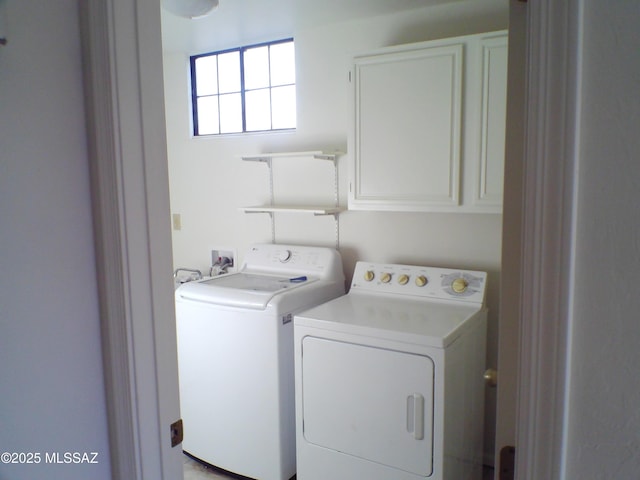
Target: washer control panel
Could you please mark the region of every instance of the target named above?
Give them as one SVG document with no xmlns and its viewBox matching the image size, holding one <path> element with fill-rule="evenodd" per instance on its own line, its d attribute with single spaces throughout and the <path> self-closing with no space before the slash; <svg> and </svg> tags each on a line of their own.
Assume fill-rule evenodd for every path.
<svg viewBox="0 0 640 480">
<path fill-rule="evenodd" d="M 478 303 L 484 304 L 487 272 L 394 264 L 380 264 L 364 262 L 358 262 L 355 268 L 351 286 L 351 290 L 356 291 L 418 296 Z"/>
<path fill-rule="evenodd" d="M 272 244 L 255 244 L 245 254 L 243 263 L 239 271 L 243 273 L 251 273 L 285 275 L 296 277 L 310 275 L 316 278 L 343 278 L 342 261 L 339 253 L 335 249 L 320 247 Z"/>
</svg>

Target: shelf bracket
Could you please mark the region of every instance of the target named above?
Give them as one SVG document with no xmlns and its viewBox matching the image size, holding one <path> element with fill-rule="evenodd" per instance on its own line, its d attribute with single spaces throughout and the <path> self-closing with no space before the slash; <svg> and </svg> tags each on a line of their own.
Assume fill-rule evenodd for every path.
<svg viewBox="0 0 640 480">
<path fill-rule="evenodd" d="M 313 216 L 325 216 L 330 215 L 334 216 L 336 244 L 336 249 L 339 249 L 340 242 L 339 233 L 339 214 L 341 210 L 339 206 L 339 188 L 338 167 L 337 162 L 338 156 L 343 155 L 341 152 L 331 153 L 325 153 L 321 151 L 311 151 L 307 152 L 272 153 L 244 156 L 240 157 L 245 161 L 264 163 L 269 167 L 269 207 L 262 208 L 258 207 L 248 207 L 244 209 L 245 213 L 268 213 L 271 221 L 271 231 L 272 243 L 276 242 L 275 225 L 275 217 L 274 213 L 277 211 L 303 211 L 308 210 L 303 207 L 299 208 L 294 207 L 285 209 L 281 208 L 273 208 L 275 204 L 274 183 L 272 163 L 274 159 L 289 157 L 309 157 L 332 162 L 334 170 L 334 202 L 335 208 L 321 207 L 323 211 L 313 211 Z"/>
<path fill-rule="evenodd" d="M 264 210 L 260 211 L 256 211 L 244 210 L 244 213 L 251 214 L 264 214 L 264 213 L 268 214 L 270 218 L 271 228 L 271 242 L 275 244 L 275 219 L 274 212 Z"/>
</svg>

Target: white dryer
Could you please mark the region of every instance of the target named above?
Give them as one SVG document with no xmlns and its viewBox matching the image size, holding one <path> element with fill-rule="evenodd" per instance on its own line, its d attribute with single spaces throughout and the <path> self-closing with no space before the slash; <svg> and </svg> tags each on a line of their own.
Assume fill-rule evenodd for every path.
<svg viewBox="0 0 640 480">
<path fill-rule="evenodd" d="M 357 262 L 349 294 L 296 315 L 294 322 L 296 386 L 297 479 L 302 480 L 425 480 L 480 480 L 482 473 L 482 460 L 486 326 L 487 317 L 484 305 L 486 273 L 425 267 Z"/>
<path fill-rule="evenodd" d="M 184 432 L 183 449 L 193 457 L 228 471 L 259 480 L 287 480 L 295 474 L 295 439 L 293 314 L 344 294 L 344 277 L 340 255 L 334 249 L 269 244 L 253 246 L 246 254 L 239 272 L 184 284 L 176 290 L 176 307 L 180 398 Z"/>
</svg>

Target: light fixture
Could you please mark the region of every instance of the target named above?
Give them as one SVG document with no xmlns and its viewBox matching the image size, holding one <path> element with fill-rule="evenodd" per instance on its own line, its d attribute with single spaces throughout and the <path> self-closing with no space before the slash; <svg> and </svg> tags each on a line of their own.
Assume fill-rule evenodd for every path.
<svg viewBox="0 0 640 480">
<path fill-rule="evenodd" d="M 212 12 L 219 4 L 219 0 L 162 0 L 162 5 L 164 9 L 178 16 L 191 19 L 205 16 Z"/>
</svg>

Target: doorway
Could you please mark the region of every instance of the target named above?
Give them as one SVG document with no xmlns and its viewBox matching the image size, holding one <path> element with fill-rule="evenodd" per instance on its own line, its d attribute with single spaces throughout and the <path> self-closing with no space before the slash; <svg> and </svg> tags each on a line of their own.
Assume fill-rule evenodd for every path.
<svg viewBox="0 0 640 480">
<path fill-rule="evenodd" d="M 164 173 L 160 165 L 152 162 L 149 166 L 160 167 L 159 173 L 154 174 L 147 169 L 146 174 L 151 176 L 147 178 L 137 170 L 136 175 L 123 184 L 117 179 L 112 178 L 105 180 L 106 184 L 115 185 L 116 196 L 123 195 L 132 199 L 139 198 L 141 191 L 146 199 L 146 207 L 152 209 L 151 213 L 134 211 L 123 218 L 116 218 L 115 223 L 119 234 L 128 228 L 130 233 L 138 232 L 144 238 L 144 234 L 139 230 L 146 230 L 151 237 L 155 237 L 154 233 L 158 233 L 158 238 L 162 239 L 164 229 L 167 225 L 169 219 L 163 220 L 163 201 L 166 206 L 165 214 L 168 209 L 167 198 L 163 198 L 163 193 L 153 188 L 162 189 L 162 187 L 154 187 L 154 185 L 164 185 L 161 178 Z M 131 83 L 122 78 L 114 78 L 115 83 L 122 82 L 123 90 L 127 90 L 124 86 L 138 85 L 151 86 L 150 93 L 154 88 L 157 95 L 158 87 L 153 73 L 158 71 L 157 47 L 149 46 L 146 42 L 151 39 L 140 40 L 141 44 L 145 47 L 144 51 L 155 52 L 156 56 L 151 55 L 153 61 L 149 64 L 143 65 L 135 62 L 136 52 L 132 51 L 128 46 L 118 42 L 117 39 L 130 38 L 141 38 L 139 30 L 145 30 L 145 25 L 149 28 L 148 24 L 141 23 L 134 25 L 127 21 L 128 18 L 137 18 L 134 6 L 123 0 L 122 2 L 110 4 L 114 11 L 100 12 L 104 14 L 103 18 L 116 18 L 116 25 L 111 27 L 120 35 L 112 34 L 118 51 L 123 53 L 118 57 L 118 62 L 123 62 L 131 68 L 133 79 Z M 128 469 L 129 475 L 123 475 L 123 478 L 141 478 L 138 473 L 143 463 L 147 464 L 147 473 L 155 468 L 162 471 L 163 455 L 153 456 L 154 447 L 146 448 L 137 444 L 135 438 L 127 434 L 121 434 L 113 424 L 118 424 L 119 417 L 126 421 L 131 421 L 131 410 L 129 406 L 120 409 L 116 407 L 112 417 L 112 430 L 116 431 L 116 436 L 120 436 L 124 449 L 114 456 L 117 462 L 121 463 L 121 469 Z M 131 264 L 124 268 L 113 278 L 109 277 L 109 271 L 101 274 L 106 278 L 103 290 L 109 290 L 109 286 L 122 290 L 130 290 L 133 281 L 138 280 L 141 284 L 149 286 L 154 295 L 148 305 L 162 305 L 162 299 L 171 289 L 170 278 L 164 287 L 163 280 L 149 280 L 152 278 L 157 279 L 162 278 L 163 273 L 159 272 L 148 263 L 144 261 L 144 255 L 135 261 L 136 265 L 142 267 L 142 274 L 135 274 Z M 165 422 L 156 421 L 162 417 L 175 418 L 169 411 L 160 404 L 159 397 L 156 390 L 154 394 L 150 393 L 155 387 L 147 385 L 135 385 L 138 391 L 133 393 L 142 393 L 134 399 L 128 381 L 117 380 L 117 375 L 113 375 L 112 381 L 115 386 L 113 392 L 114 397 L 123 399 L 124 402 L 134 406 L 145 400 L 147 411 L 155 409 L 157 415 L 156 420 L 150 420 L 148 415 L 142 418 L 143 424 L 146 420 L 157 429 L 157 434 L 141 440 L 154 443 L 154 439 L 168 437 L 170 432 L 165 433 Z M 145 364 L 157 373 L 167 366 L 171 372 L 171 365 L 167 365 L 162 356 L 154 358 L 153 354 L 149 355 L 148 349 L 143 344 L 143 348 L 137 348 L 132 352 L 124 352 L 126 360 L 122 372 L 136 372 L 134 357 L 138 360 L 138 366 Z M 148 152 L 155 152 L 152 142 L 152 138 L 157 144 L 158 132 L 164 131 L 164 126 L 160 124 L 151 122 L 143 126 L 139 114 L 135 113 L 126 118 L 134 118 L 128 126 L 135 125 L 134 129 L 143 140 L 147 139 Z M 123 115 L 127 115 L 127 106 L 131 106 L 130 101 L 133 97 L 143 98 L 136 105 L 142 105 L 142 110 L 149 110 L 151 101 L 146 93 L 142 94 L 140 90 L 134 92 L 125 98 L 119 97 L 122 93 L 116 94 L 113 90 L 113 85 L 108 85 L 104 91 L 108 92 L 118 100 L 118 105 L 122 107 Z M 125 137 L 120 139 L 125 152 L 135 151 L 135 154 L 128 157 L 129 161 L 137 164 L 131 168 L 144 170 L 145 156 L 138 153 L 141 149 L 138 140 Z M 137 2 L 139 18 L 143 17 L 153 25 L 154 20 L 159 24 L 159 14 L 157 5 L 152 0 Z M 154 243 L 154 238 L 148 238 L 146 244 L 149 252 L 153 253 L 153 258 L 160 258 L 164 255 L 170 256 L 170 244 L 167 249 L 167 242 Z M 129 317 L 125 313 L 124 318 L 129 319 L 124 326 L 125 333 L 122 338 L 124 345 L 128 345 L 130 331 L 133 327 Z M 151 338 L 158 333 L 153 326 L 153 320 L 137 327 L 139 333 L 147 329 L 150 333 Z M 118 204 L 105 207 L 105 214 L 112 214 L 119 211 Z M 103 32 L 106 28 L 103 21 L 93 20 L 97 23 L 92 30 Z M 136 222 L 143 218 L 147 218 L 147 222 L 140 229 L 134 228 Z M 137 318 L 154 318 L 147 312 L 142 312 Z M 113 243 L 119 244 L 124 237 L 117 235 Z M 104 112 L 96 112 L 96 106 L 92 106 L 94 112 L 100 119 Z M 114 258 L 124 258 L 121 250 Z M 122 324 L 121 320 L 115 316 L 115 324 Z M 156 376 L 156 381 L 160 378 L 167 379 L 164 374 Z M 126 303 L 126 299 L 122 301 L 116 299 L 115 304 Z M 127 281 L 123 283 L 121 274 L 124 272 Z M 131 454 L 126 454 L 127 446 L 131 446 Z M 109 56 L 103 52 L 93 53 L 96 55 L 104 54 L 107 59 Z M 121 117 L 122 123 L 126 125 L 128 120 Z M 110 144 L 117 144 L 112 135 Z M 164 449 L 167 442 L 163 440 L 161 444 Z M 146 456 L 140 455 L 140 451 L 146 451 Z M 154 203 L 153 199 L 160 199 L 160 203 Z M 118 159 L 118 155 L 112 153 L 112 157 Z M 155 183 L 158 179 L 153 176 L 160 177 L 160 183 Z M 132 63 L 127 63 L 127 59 L 133 59 Z M 156 338 L 156 344 L 162 345 L 162 340 L 158 343 Z M 172 469 L 165 465 L 166 471 Z M 107 101 L 105 110 L 109 110 Z M 106 118 L 113 119 L 107 113 Z M 98 8 L 94 3 L 91 8 Z M 102 179 L 97 181 L 102 185 Z M 129 236 L 129 241 L 135 241 Z M 154 281 L 159 285 L 154 287 Z M 125 380 L 131 377 L 125 375 Z M 147 291 L 146 298 L 150 297 Z M 155 478 L 164 478 L 159 475 Z M 118 165 L 123 165 L 119 160 Z M 93 141 L 99 145 L 99 141 Z M 102 152 L 98 147 L 98 153 Z M 161 410 L 164 414 L 158 414 Z M 106 46 L 103 41 L 102 47 Z M 152 257 L 146 255 L 147 259 Z M 107 76 L 111 80 L 112 76 Z M 171 267 L 167 270 L 171 272 Z"/>
<path fill-rule="evenodd" d="M 170 92 L 167 98 L 169 169 L 172 213 L 182 215 L 182 230 L 173 232 L 174 256 L 176 265 L 208 270 L 207 247 L 214 245 L 233 245 L 239 253 L 247 248 L 250 240 L 269 240 L 268 219 L 238 214 L 237 206 L 262 201 L 247 192 L 262 192 L 266 185 L 266 172 L 237 160 L 238 155 L 275 151 L 307 150 L 328 147 L 346 152 L 347 100 L 346 71 L 350 54 L 377 46 L 382 42 L 396 44 L 427 40 L 426 32 L 435 37 L 502 29 L 506 27 L 508 13 L 503 1 L 479 6 L 474 2 L 449 2 L 436 6 L 426 0 L 420 9 L 393 12 L 373 10 L 357 20 L 352 11 L 344 11 L 342 19 L 333 12 L 333 23 L 308 25 L 294 32 L 296 38 L 301 82 L 300 110 L 314 113 L 303 118 L 296 134 L 245 137 L 190 138 L 189 112 L 188 53 L 197 53 L 279 38 L 271 35 L 291 36 L 292 29 L 279 34 L 275 22 L 252 25 L 249 18 L 240 29 L 230 32 L 216 23 L 224 13 L 221 9 L 213 12 L 212 17 L 191 21 L 163 16 L 165 41 L 182 43 L 165 50 L 165 89 Z M 497 365 L 498 312 L 500 308 L 499 282 L 501 266 L 502 218 L 498 215 L 484 217 L 469 215 L 453 216 L 433 215 L 428 218 L 405 214 L 387 214 L 344 215 L 341 220 L 341 241 L 353 247 L 344 251 L 345 271 L 349 276 L 357 258 L 374 258 L 402 263 L 456 265 L 488 270 L 492 276 L 490 281 L 489 308 L 495 314 L 491 324 L 491 366 Z M 214 31 L 211 44 L 190 43 L 189 38 L 202 36 L 205 30 Z M 290 8 L 283 16 L 286 28 L 293 28 L 294 16 L 306 12 Z M 345 161 L 340 165 L 341 193 L 346 196 L 347 167 Z M 454 232 L 445 239 L 432 236 L 421 238 L 422 232 Z M 482 237 L 475 248 L 470 248 L 467 238 Z M 238 19 L 224 16 L 226 25 L 238 25 Z M 382 2 L 369 2 L 369 8 L 385 8 Z M 228 206 L 214 211 L 207 206 L 224 203 Z M 496 390 L 489 392 L 489 402 L 496 403 Z M 494 431 L 489 429 L 487 442 L 493 443 Z M 496 417 L 493 412 L 487 423 L 493 426 Z M 485 462 L 492 464 L 494 458 L 486 458 Z M 427 7 L 436 13 L 426 14 Z M 379 224 L 389 227 L 381 231 Z M 229 36 L 224 39 L 221 30 Z"/>
<path fill-rule="evenodd" d="M 347 69 L 350 55 L 384 44 L 410 43 L 440 37 L 506 28 L 508 11 L 503 2 L 492 2 L 479 6 L 474 2 L 445 2 L 439 6 L 425 0 L 418 9 L 388 12 L 383 2 L 367 2 L 368 12 L 357 14 L 344 5 L 338 13 L 326 8 L 331 20 L 322 24 L 306 17 L 302 7 L 287 9 L 280 22 L 251 24 L 251 17 L 241 27 L 230 32 L 219 24 L 238 25 L 239 20 L 220 9 L 212 13 L 211 17 L 193 21 L 163 16 L 165 76 L 172 214 L 182 215 L 182 230 L 173 232 L 175 266 L 208 269 L 208 246 L 231 245 L 240 253 L 248 247 L 250 241 L 269 241 L 268 218 L 240 214 L 236 206 L 262 203 L 256 192 L 264 192 L 268 182 L 265 169 L 237 161 L 239 155 L 276 151 L 297 151 L 324 148 L 346 151 L 348 123 Z M 289 37 L 295 35 L 299 74 L 300 125 L 295 134 L 190 138 L 189 111 L 188 54 L 276 39 L 278 35 Z M 428 215 L 380 213 L 348 213 L 340 218 L 340 233 L 346 274 L 350 275 L 357 259 L 368 258 L 399 263 L 473 267 L 490 272 L 489 308 L 492 313 L 489 365 L 497 366 L 498 312 L 500 308 L 499 282 L 501 265 L 502 219 L 499 215 Z M 347 180 L 347 161 L 342 157 L 339 166 L 341 201 L 346 204 Z M 280 220 L 286 232 L 292 232 L 299 218 Z M 495 412 L 496 390 L 490 390 L 487 402 L 494 402 L 489 412 Z M 201 41 L 204 31 L 214 31 L 209 44 Z M 490 413 L 487 425 L 495 424 L 495 413 Z M 489 429 L 487 443 L 493 443 L 494 431 Z M 444 235 L 424 235 L 425 232 L 448 232 Z M 278 23 L 288 30 L 278 34 Z M 226 205 L 212 210 L 208 205 Z M 478 242 L 469 242 L 468 238 L 479 238 Z M 494 458 L 486 458 L 485 462 L 492 464 Z M 295 21 L 302 25 L 293 30 Z"/>
</svg>

